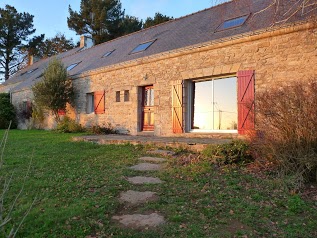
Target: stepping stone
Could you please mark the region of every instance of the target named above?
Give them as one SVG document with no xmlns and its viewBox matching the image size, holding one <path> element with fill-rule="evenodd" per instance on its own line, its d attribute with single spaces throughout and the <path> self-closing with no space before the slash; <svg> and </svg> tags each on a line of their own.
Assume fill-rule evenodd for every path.
<svg viewBox="0 0 317 238">
<path fill-rule="evenodd" d="M 172 156 L 176 154 L 175 152 L 166 150 L 162 150 L 158 149 L 159 150 L 147 151 L 147 153 L 154 154 L 159 154 L 165 156 Z"/>
<path fill-rule="evenodd" d="M 143 203 L 150 201 L 154 201 L 158 200 L 158 197 L 155 192 L 145 191 L 147 192 L 141 192 L 129 190 L 130 191 L 124 192 L 123 191 L 120 195 L 119 201 L 129 203 L 133 205 Z"/>
<path fill-rule="evenodd" d="M 136 176 L 137 177 L 133 177 L 127 178 L 128 182 L 129 182 L 136 185 L 143 184 L 159 184 L 163 182 L 163 181 L 158 178 L 154 177 L 150 177 Z"/>
<path fill-rule="evenodd" d="M 162 169 L 162 166 L 158 164 L 144 163 L 140 163 L 140 164 L 130 167 L 130 169 L 138 171 L 157 171 Z"/>
<path fill-rule="evenodd" d="M 131 215 L 113 216 L 112 219 L 117 221 L 122 225 L 125 227 L 135 229 L 153 228 L 165 223 L 164 217 L 156 213 L 153 213 L 149 215 L 135 214 Z"/>
<path fill-rule="evenodd" d="M 157 163 L 164 162 L 167 160 L 163 158 L 153 157 L 142 157 L 140 158 L 139 159 L 139 160 L 147 162 L 152 162 Z"/>
</svg>

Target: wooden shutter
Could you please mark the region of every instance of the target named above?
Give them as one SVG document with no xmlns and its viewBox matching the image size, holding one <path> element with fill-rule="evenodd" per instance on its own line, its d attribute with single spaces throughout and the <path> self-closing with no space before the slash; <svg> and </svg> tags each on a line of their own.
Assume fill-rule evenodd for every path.
<svg viewBox="0 0 317 238">
<path fill-rule="evenodd" d="M 95 114 L 101 114 L 105 113 L 105 91 L 96 91 L 98 92 L 94 92 L 94 110 Z"/>
<path fill-rule="evenodd" d="M 247 131 L 255 129 L 254 128 L 254 116 L 255 94 L 255 71 L 253 70 L 248 70 L 244 71 L 240 71 L 237 73 L 238 81 L 238 133 L 242 135 L 246 134 Z"/>
<path fill-rule="evenodd" d="M 182 81 L 179 81 L 178 83 L 172 86 L 172 123 L 173 133 L 178 134 L 183 133 L 183 89 L 183 85 Z"/>
<path fill-rule="evenodd" d="M 58 115 L 61 116 L 66 115 L 66 110 L 62 109 L 59 109 L 58 111 Z"/>
</svg>

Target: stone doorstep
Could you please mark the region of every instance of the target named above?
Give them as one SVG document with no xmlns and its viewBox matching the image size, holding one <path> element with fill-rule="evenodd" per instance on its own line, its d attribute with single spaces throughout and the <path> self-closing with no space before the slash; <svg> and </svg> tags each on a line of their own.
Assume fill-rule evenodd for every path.
<svg viewBox="0 0 317 238">
<path fill-rule="evenodd" d="M 159 184 L 164 182 L 158 178 L 154 177 L 148 177 L 138 176 L 134 176 L 136 177 L 131 177 L 127 178 L 127 181 L 131 183 L 132 184 L 138 185 L 143 184 Z"/>
<path fill-rule="evenodd" d="M 129 167 L 130 169 L 138 171 L 157 171 L 162 169 L 162 165 L 158 164 L 144 163 L 140 163 L 140 164 Z"/>
<path fill-rule="evenodd" d="M 139 160 L 147 162 L 151 162 L 158 163 L 165 162 L 166 160 L 167 159 L 156 157 L 143 157 L 139 158 Z"/>
<path fill-rule="evenodd" d="M 151 213 L 153 214 L 145 215 L 139 214 L 127 215 L 117 216 L 113 216 L 112 219 L 117 221 L 118 222 L 123 226 L 128 228 L 135 229 L 154 228 L 165 223 L 165 221 L 164 217 L 156 213 Z"/>
<path fill-rule="evenodd" d="M 147 192 L 141 192 L 130 190 L 126 191 L 128 192 L 121 192 L 120 194 L 119 201 L 122 203 L 127 203 L 133 205 L 144 203 L 152 201 L 157 201 L 159 197 L 158 196 L 155 192 L 145 191 Z"/>
</svg>

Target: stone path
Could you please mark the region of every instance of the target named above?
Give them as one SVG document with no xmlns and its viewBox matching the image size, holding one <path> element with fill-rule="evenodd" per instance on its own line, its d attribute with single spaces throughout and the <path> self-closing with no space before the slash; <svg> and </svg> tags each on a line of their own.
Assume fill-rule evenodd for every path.
<svg viewBox="0 0 317 238">
<path fill-rule="evenodd" d="M 147 229 L 154 228 L 161 225 L 165 223 L 164 217 L 156 212 L 152 212 L 147 214 L 128 214 L 113 216 L 112 219 L 120 225 L 126 228 L 137 229 Z M 159 196 L 155 192 L 147 191 L 143 192 L 130 190 L 120 194 L 119 201 L 127 206 L 140 206 L 145 203 L 150 202 L 154 202 L 158 200 Z M 166 159 L 157 157 L 142 157 L 138 159 L 145 163 L 141 163 L 128 168 L 137 171 L 154 171 L 161 170 L 165 167 L 162 163 L 166 161 Z M 127 178 L 127 181 L 135 185 L 157 184 L 164 183 L 159 178 L 153 177 L 136 176 Z M 164 155 L 171 155 L 173 152 L 164 151 Z M 159 154 L 158 152 L 153 154 Z"/>
</svg>

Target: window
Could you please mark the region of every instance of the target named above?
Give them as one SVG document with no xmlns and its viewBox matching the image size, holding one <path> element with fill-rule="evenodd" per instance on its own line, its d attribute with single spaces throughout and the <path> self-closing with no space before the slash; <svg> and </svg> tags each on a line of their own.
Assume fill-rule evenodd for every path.
<svg viewBox="0 0 317 238">
<path fill-rule="evenodd" d="M 105 53 L 102 57 L 103 58 L 110 56 L 115 50 L 111 50 L 113 51 L 109 51 Z"/>
<path fill-rule="evenodd" d="M 124 101 L 127 102 L 129 101 L 129 90 L 125 90 L 124 93 Z"/>
<path fill-rule="evenodd" d="M 237 17 L 239 18 L 230 19 L 225 21 L 219 26 L 218 27 L 216 30 L 217 31 L 221 31 L 223 30 L 232 28 L 237 27 L 243 25 L 248 17 L 248 15 L 244 15 L 246 16 Z"/>
<path fill-rule="evenodd" d="M 89 114 L 94 112 L 94 93 L 87 93 L 86 96 L 86 112 Z"/>
<path fill-rule="evenodd" d="M 30 74 L 39 68 L 34 68 L 36 69 L 32 69 L 23 73 L 22 72 L 20 76 L 27 74 Z"/>
<path fill-rule="evenodd" d="M 78 62 L 73 64 L 72 64 L 67 67 L 67 71 L 69 71 L 76 67 L 80 62 Z"/>
<path fill-rule="evenodd" d="M 154 40 L 140 44 L 132 50 L 130 54 L 136 53 L 139 52 L 144 51 L 148 48 L 153 44 L 155 40 Z"/>
<path fill-rule="evenodd" d="M 238 122 L 237 99 L 237 78 L 235 77 L 215 79 L 205 81 L 192 81 L 189 85 L 189 106 L 188 110 L 190 111 L 188 119 L 191 131 L 198 131 L 202 132 L 215 131 L 236 131 Z"/>
<path fill-rule="evenodd" d="M 116 102 L 120 102 L 120 91 L 116 91 Z"/>
</svg>

